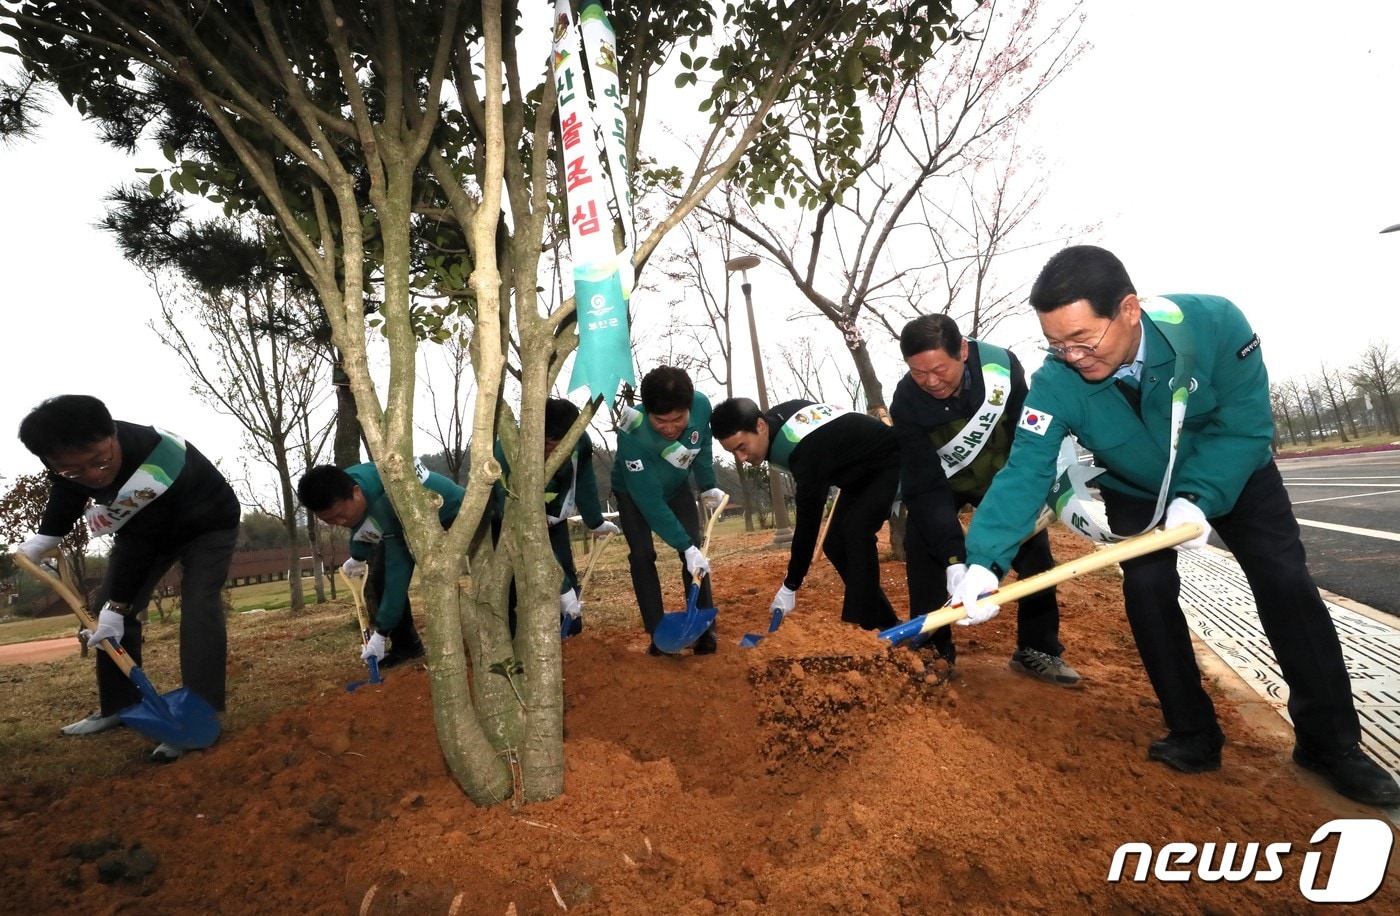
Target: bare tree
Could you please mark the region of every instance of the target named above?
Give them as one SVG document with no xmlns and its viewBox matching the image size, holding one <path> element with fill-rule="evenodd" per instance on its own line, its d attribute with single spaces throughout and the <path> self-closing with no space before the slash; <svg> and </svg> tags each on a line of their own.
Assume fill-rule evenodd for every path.
<svg viewBox="0 0 1400 916">
<path fill-rule="evenodd" d="M 1289 402 L 1289 391 L 1280 383 L 1271 383 L 1270 388 L 1270 399 L 1273 410 L 1275 430 L 1274 443 L 1276 451 L 1280 443 L 1280 418 L 1282 421 L 1282 427 L 1286 430 L 1291 445 L 1296 445 L 1297 439 L 1293 424 Z"/>
<path fill-rule="evenodd" d="M 288 335 L 275 333 L 284 313 L 308 310 L 315 307 L 290 292 L 286 283 L 273 281 L 219 294 L 187 287 L 179 295 L 157 288 L 161 313 L 160 325 L 154 326 L 161 339 L 184 363 L 202 400 L 243 426 L 246 449 L 275 472 L 279 499 L 278 516 L 284 521 L 291 611 L 304 609 L 298 505 L 293 480 L 293 458 L 305 455 L 306 435 L 323 439 L 330 426 L 329 418 L 319 424 L 310 420 L 326 392 L 323 359 Z"/>
<path fill-rule="evenodd" d="M 1349 369 L 1347 377 L 1353 386 L 1370 397 L 1378 416 L 1376 427 L 1378 432 L 1382 421 L 1392 435 L 1400 435 L 1400 419 L 1395 402 L 1397 391 L 1400 391 L 1400 363 L 1391 352 L 1389 341 L 1370 342 L 1358 362 Z"/>
<path fill-rule="evenodd" d="M 1080 13 L 1077 3 L 1063 18 L 1043 26 L 1041 0 L 1004 0 L 985 4 L 967 19 L 979 33 L 979 40 L 943 45 L 915 79 L 891 85 L 867 114 L 874 122 L 869 140 L 841 171 L 815 167 L 822 145 L 853 125 L 847 120 L 810 125 L 791 154 L 791 173 L 782 191 L 749 188 L 747 201 L 735 186 L 703 209 L 732 226 L 789 276 L 810 306 L 835 325 L 854 363 L 867 410 L 884 410 L 883 388 L 863 328 L 869 314 L 896 304 L 923 311 L 934 278 L 953 265 L 957 276 L 943 281 L 945 292 L 971 289 L 980 296 L 969 308 L 979 331 L 991 328 L 1011 307 L 1010 291 L 998 295 L 987 286 L 992 261 L 1007 249 L 1040 198 L 1038 186 L 1018 192 L 1010 186 L 1023 150 L 1014 142 L 1014 128 L 1028 115 L 1038 97 L 1078 58 Z M 950 187 L 965 193 L 972 179 L 950 185 L 933 179 L 977 170 L 1000 155 L 1004 165 L 995 183 L 999 190 L 967 216 L 947 192 Z M 802 210 L 795 218 L 787 215 L 785 200 L 795 197 Z M 972 244 L 977 253 L 963 266 L 965 244 Z M 943 249 L 929 245 L 930 232 L 943 241 Z M 945 296 L 935 307 L 944 311 L 953 307 Z M 954 242 L 955 229 L 968 237 Z"/>
<path fill-rule="evenodd" d="M 1325 364 L 1320 364 L 1320 372 L 1317 378 L 1330 405 L 1333 422 L 1344 444 L 1349 441 L 1345 428 L 1341 406 L 1346 400 L 1345 391 L 1341 389 L 1340 384 L 1334 384 L 1333 378 Z M 1339 395 L 1341 400 L 1339 405 Z"/>
<path fill-rule="evenodd" d="M 790 378 L 792 386 L 798 397 L 818 402 L 826 402 L 823 377 L 831 362 L 830 356 L 825 352 L 818 354 L 811 336 L 802 335 L 790 344 L 780 344 L 777 349 Z"/>
<path fill-rule="evenodd" d="M 436 354 L 445 368 L 448 382 L 447 390 L 440 396 L 434 380 L 436 374 L 430 371 L 423 372 L 423 379 L 431 400 L 431 428 L 425 430 L 440 446 L 452 480 L 461 482 L 469 451 L 469 432 L 470 420 L 466 413 L 467 396 L 471 390 L 470 363 L 470 328 L 458 323 L 444 330 L 444 337 Z"/>
</svg>

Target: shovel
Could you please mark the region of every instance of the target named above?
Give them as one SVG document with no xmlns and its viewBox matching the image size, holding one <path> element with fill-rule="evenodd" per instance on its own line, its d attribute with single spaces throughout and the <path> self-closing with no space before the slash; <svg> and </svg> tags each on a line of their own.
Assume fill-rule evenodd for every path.
<svg viewBox="0 0 1400 916">
<path fill-rule="evenodd" d="M 653 643 L 663 652 L 674 654 L 691 645 L 707 631 L 717 617 L 717 608 L 698 609 L 697 605 L 699 585 L 697 580 L 688 588 L 687 605 L 685 611 L 664 614 L 653 635 Z M 702 553 L 708 548 L 713 528 L 728 502 L 727 493 L 721 500 L 711 515 L 700 546 Z"/>
<path fill-rule="evenodd" d="M 739 643 L 740 647 L 750 648 L 756 646 L 765 636 L 774 632 L 779 628 L 785 616 L 780 608 L 774 606 L 767 634 L 744 634 Z M 841 492 L 838 487 L 836 493 L 831 502 L 829 511 L 823 521 L 817 542 L 817 548 L 820 549 L 823 544 Z"/>
<path fill-rule="evenodd" d="M 1086 573 L 1163 549 L 1175 546 L 1200 535 L 1204 529 L 1199 523 L 1190 523 L 1167 529 L 1160 529 L 1127 539 L 1085 556 L 995 590 L 981 597 L 995 597 L 997 605 L 1020 599 Z M 967 616 L 963 604 L 953 604 L 880 632 L 879 636 L 897 647 L 920 640 L 941 627 L 955 622 Z"/>
<path fill-rule="evenodd" d="M 578 586 L 578 596 L 581 605 L 584 590 L 587 585 L 600 556 L 614 534 L 609 533 L 593 548 L 592 555 Z M 561 640 L 566 639 L 570 636 L 570 628 L 571 618 L 561 614 Z"/>
<path fill-rule="evenodd" d="M 361 631 L 362 645 L 368 644 L 370 633 L 370 627 L 364 604 L 364 590 L 366 585 L 367 575 L 353 578 L 345 575 L 343 571 L 338 571 L 348 590 L 352 594 Z M 346 686 L 347 691 L 353 691 L 366 684 L 378 684 L 384 681 L 379 672 L 378 659 L 371 655 L 367 660 L 370 672 L 370 679 L 351 683 Z"/>
<path fill-rule="evenodd" d="M 141 699 L 118 714 L 122 722 L 152 740 L 185 750 L 206 748 L 213 744 L 222 730 L 217 713 L 207 701 L 187 688 L 182 687 L 161 695 L 115 639 L 107 638 L 102 643 L 102 649 L 137 688 Z M 64 599 L 85 630 L 96 630 L 96 625 L 89 615 L 81 598 L 67 583 L 46 573 L 25 555 L 16 553 L 13 558 L 17 565 L 50 587 Z"/>
</svg>

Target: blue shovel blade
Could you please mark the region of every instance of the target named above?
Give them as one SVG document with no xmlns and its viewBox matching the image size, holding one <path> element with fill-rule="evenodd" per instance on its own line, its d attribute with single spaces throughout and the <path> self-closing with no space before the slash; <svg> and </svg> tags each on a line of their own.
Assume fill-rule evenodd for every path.
<svg viewBox="0 0 1400 916">
<path fill-rule="evenodd" d="M 352 692 L 358 688 L 367 684 L 373 685 L 382 683 L 384 679 L 380 676 L 378 661 L 373 655 L 366 660 L 370 671 L 370 676 L 369 680 L 354 682 L 346 685 L 347 692 Z"/>
<path fill-rule="evenodd" d="M 900 645 L 908 643 L 921 635 L 923 615 L 880 632 L 879 637 L 888 641 L 894 645 Z"/>
<path fill-rule="evenodd" d="M 122 722 L 147 737 L 183 749 L 199 749 L 211 746 L 220 734 L 221 728 L 217 713 L 207 701 L 187 688 L 180 688 L 163 695 L 158 694 L 140 667 L 131 669 L 130 678 L 140 692 L 142 701 L 118 713 Z"/>
<path fill-rule="evenodd" d="M 768 634 L 775 632 L 781 624 L 784 618 L 782 610 L 777 607 L 773 607 Z M 758 644 L 767 634 L 745 634 L 741 639 L 739 643 L 741 647 L 749 648 Z"/>
<path fill-rule="evenodd" d="M 699 583 L 692 583 L 688 591 L 686 611 L 663 614 L 663 618 L 652 635 L 653 642 L 661 651 L 673 654 L 681 651 L 692 644 L 710 628 L 717 616 L 717 608 L 698 609 L 696 605 L 699 589 Z"/>
</svg>

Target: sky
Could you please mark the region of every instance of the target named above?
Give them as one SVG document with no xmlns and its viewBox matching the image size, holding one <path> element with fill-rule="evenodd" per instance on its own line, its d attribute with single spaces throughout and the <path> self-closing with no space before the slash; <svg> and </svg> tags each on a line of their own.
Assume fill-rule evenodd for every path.
<svg viewBox="0 0 1400 916">
<path fill-rule="evenodd" d="M 1400 354 L 1400 233 L 1378 233 L 1400 221 L 1400 52 L 1400 2 L 1367 0 L 1327 7 L 1290 0 L 1087 0 L 1083 38 L 1093 46 L 1040 102 L 1026 130 L 1046 155 L 1050 190 L 1039 214 L 1045 226 L 1102 223 L 1093 241 L 1121 257 L 1141 293 L 1208 292 L 1232 298 L 1253 322 L 1275 380 L 1347 365 L 1371 341 L 1386 341 Z M 159 313 L 154 293 L 95 226 L 109 188 L 136 177 L 134 168 L 164 164 L 158 152 L 130 158 L 102 146 L 75 114 L 57 102 L 37 141 L 0 148 L 0 261 L 7 304 L 4 332 L 6 392 L 0 399 L 0 478 L 34 472 L 39 466 L 12 434 L 25 414 L 45 397 L 66 392 L 96 393 L 119 419 L 158 424 L 181 434 L 215 459 L 234 464 L 240 448 L 238 427 L 194 396 L 178 358 L 162 346 L 148 325 Z M 1039 339 L 1029 315 L 998 328 L 998 340 L 1027 355 Z M 762 266 L 750 273 L 756 298 L 784 296 L 775 272 Z M 734 356 L 741 389 L 752 360 L 742 348 Z M 903 367 L 891 364 L 885 383 L 892 386 Z"/>
</svg>

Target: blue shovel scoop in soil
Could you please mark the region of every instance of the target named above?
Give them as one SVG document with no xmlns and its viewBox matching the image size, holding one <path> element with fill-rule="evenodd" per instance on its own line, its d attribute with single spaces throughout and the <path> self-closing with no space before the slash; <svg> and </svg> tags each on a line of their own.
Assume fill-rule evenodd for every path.
<svg viewBox="0 0 1400 916">
<path fill-rule="evenodd" d="M 756 646 L 766 635 L 776 632 L 783 620 L 784 616 L 782 609 L 775 606 L 772 610 L 772 615 L 769 627 L 766 634 L 758 634 L 748 633 L 743 636 L 738 644 L 742 647 L 749 648 Z"/>
<path fill-rule="evenodd" d="M 694 581 L 688 589 L 687 606 L 683 612 L 666 613 L 652 635 L 653 642 L 660 650 L 669 654 L 675 654 L 690 646 L 704 634 L 714 622 L 717 616 L 717 608 L 700 609 L 696 607 L 700 585 Z"/>
<path fill-rule="evenodd" d="M 187 688 L 179 688 L 163 695 L 158 693 L 144 673 L 114 639 L 103 640 L 102 649 L 137 688 L 141 700 L 117 714 L 122 722 L 148 738 L 182 749 L 200 749 L 212 745 L 220 733 L 221 727 L 217 713 L 207 701 Z M 50 587 L 64 599 L 85 629 L 95 630 L 96 626 L 78 595 L 62 580 L 48 574 L 21 553 L 12 557 L 20 567 Z"/>
</svg>

